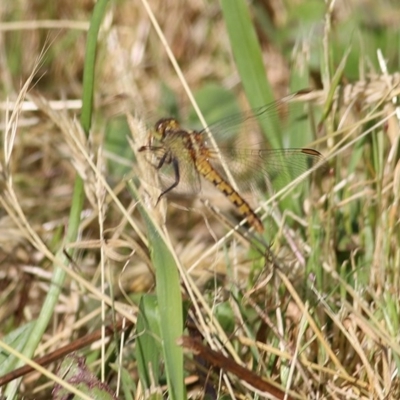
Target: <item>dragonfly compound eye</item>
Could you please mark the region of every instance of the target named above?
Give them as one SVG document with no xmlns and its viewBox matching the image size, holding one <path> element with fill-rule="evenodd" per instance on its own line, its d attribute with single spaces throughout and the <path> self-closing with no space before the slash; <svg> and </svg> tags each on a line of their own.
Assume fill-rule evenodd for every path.
<svg viewBox="0 0 400 400">
<path fill-rule="evenodd" d="M 163 118 L 158 121 L 155 125 L 155 131 L 163 135 L 166 133 L 174 131 L 180 129 L 180 126 L 177 120 L 173 118 Z"/>
</svg>

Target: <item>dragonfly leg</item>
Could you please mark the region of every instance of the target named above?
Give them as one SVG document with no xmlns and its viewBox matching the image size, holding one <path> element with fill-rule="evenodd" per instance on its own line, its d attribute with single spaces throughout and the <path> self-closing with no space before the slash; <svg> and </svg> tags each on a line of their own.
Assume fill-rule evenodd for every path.
<svg viewBox="0 0 400 400">
<path fill-rule="evenodd" d="M 164 152 L 164 153 L 160 159 L 159 160 L 158 164 L 156 165 L 156 169 L 161 169 L 165 162 L 169 163 L 171 162 L 169 153 L 168 152 Z M 167 159 L 168 157 L 168 161 Z"/>
<path fill-rule="evenodd" d="M 176 187 L 179 183 L 180 179 L 179 164 L 177 160 L 178 159 L 172 158 L 170 161 L 172 164 L 174 172 L 175 177 L 175 181 L 166 189 L 158 196 L 156 206 L 163 196 Z M 158 167 L 159 169 L 163 165 L 166 160 L 167 152 L 161 159 L 159 164 Z"/>
</svg>

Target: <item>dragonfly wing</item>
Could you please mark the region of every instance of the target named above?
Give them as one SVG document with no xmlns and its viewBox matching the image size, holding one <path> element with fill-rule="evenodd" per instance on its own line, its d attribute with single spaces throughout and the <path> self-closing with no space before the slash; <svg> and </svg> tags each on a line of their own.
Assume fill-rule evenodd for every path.
<svg viewBox="0 0 400 400">
<path fill-rule="evenodd" d="M 245 191 L 249 191 L 256 187 L 270 191 L 271 189 L 278 190 L 280 189 L 310 169 L 322 163 L 324 159 L 320 153 L 311 149 L 251 149 L 229 148 L 221 148 L 220 151 L 225 165 L 229 170 L 233 177 L 239 189 Z M 214 151 L 211 163 L 215 168 L 223 177 L 227 178 L 225 171 L 217 155 Z"/>
<path fill-rule="evenodd" d="M 248 132 L 254 129 L 258 131 L 260 130 L 259 122 L 266 119 L 276 122 L 281 119 L 287 109 L 289 96 L 287 97 L 270 103 L 257 108 L 252 109 L 228 116 L 215 123 L 210 125 L 206 129 L 200 130 L 206 134 L 207 129 L 216 137 L 224 137 L 224 139 L 228 139 L 237 134 L 239 130 L 243 129 L 244 131 Z"/>
<path fill-rule="evenodd" d="M 301 97 L 301 93 L 294 93 L 275 101 L 257 108 L 251 109 L 226 117 L 215 123 L 210 125 L 205 129 L 198 130 L 207 137 L 208 131 L 211 132 L 215 140 L 222 144 L 224 141 L 228 141 L 243 133 L 247 136 L 255 132 L 262 133 L 261 124 L 268 120 L 273 126 L 278 125 L 284 128 L 289 121 L 293 122 L 293 118 L 297 121 L 307 120 L 309 115 L 310 107 L 309 101 L 298 101 Z"/>
<path fill-rule="evenodd" d="M 178 166 L 178 176 L 176 173 L 172 163 L 168 163 L 168 165 L 164 165 L 160 168 L 158 173 L 161 187 L 163 191 L 166 190 L 178 182 L 177 186 L 173 189 L 173 193 L 185 194 L 187 195 L 198 194 L 201 189 L 201 183 L 199 175 L 196 170 L 192 162 L 186 162 L 176 157 L 176 161 Z"/>
<path fill-rule="evenodd" d="M 173 186 L 173 193 L 190 194 L 195 194 L 199 192 L 201 188 L 200 179 L 192 161 L 183 159 L 171 152 L 168 156 L 166 149 L 160 146 L 144 146 L 141 151 L 146 151 L 153 157 L 149 162 L 153 167 L 157 169 L 157 174 L 159 181 L 160 188 L 162 192 L 167 191 Z M 173 160 L 176 160 L 177 170 L 174 166 Z"/>
</svg>

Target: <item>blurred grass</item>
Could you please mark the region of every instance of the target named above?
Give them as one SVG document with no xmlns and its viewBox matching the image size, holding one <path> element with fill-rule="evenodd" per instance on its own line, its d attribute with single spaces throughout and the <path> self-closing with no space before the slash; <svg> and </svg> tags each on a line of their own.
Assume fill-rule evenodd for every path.
<svg viewBox="0 0 400 400">
<path fill-rule="evenodd" d="M 11 344 L 17 334 L 38 317 L 49 292 L 53 268 L 15 211 L 19 204 L 31 229 L 53 250 L 68 223 L 76 171 L 83 177 L 86 200 L 81 214 L 80 237 L 70 247 L 78 252 L 73 267 L 95 289 L 103 276 L 116 304 L 124 303 L 139 320 L 135 334 L 122 351 L 122 364 L 106 370 L 107 387 L 117 390 L 117 371 L 122 371 L 122 398 L 159 398 L 166 390 L 164 376 L 174 359 L 169 350 L 179 355 L 172 373 L 182 398 L 185 378 L 187 396 L 193 398 L 203 389 L 212 397 L 257 397 L 256 393 L 231 374 L 210 373 L 206 381 L 198 364 L 206 361 L 187 354 L 182 365 L 182 352 L 173 341 L 182 333 L 183 301 L 190 302 L 189 316 L 205 343 L 242 364 L 259 376 L 277 382 L 282 390 L 295 390 L 299 398 L 399 398 L 399 390 L 400 239 L 399 216 L 400 175 L 398 118 L 391 115 L 391 99 L 398 93 L 399 41 L 400 14 L 395 2 L 358 0 L 337 4 L 330 12 L 327 4 L 319 1 L 253 2 L 250 6 L 240 1 L 202 4 L 190 1 L 183 4 L 151 4 L 185 76 L 210 124 L 235 112 L 245 104 L 256 106 L 308 86 L 314 105 L 307 121 L 299 122 L 296 116 L 278 128 L 282 135 L 268 140 L 275 145 L 315 147 L 323 153 L 331 170 L 314 173 L 302 195 L 298 189 L 287 196 L 280 210 L 261 201 L 266 211 L 265 225 L 279 273 L 257 252 L 253 242 L 228 234 L 222 222 L 199 201 L 179 197 L 154 207 L 157 192 L 146 184 L 145 169 L 138 169 L 128 142 L 138 147 L 147 142 L 146 132 L 138 128 L 127 141 L 126 113 L 143 115 L 149 125 L 160 117 L 158 110 L 176 113 L 192 127 L 195 122 L 194 114 L 141 5 L 120 1 L 108 10 L 96 45 L 100 55 L 96 67 L 93 124 L 89 142 L 81 141 L 125 208 L 126 216 L 109 195 L 103 195 L 104 188 L 76 145 L 41 112 L 19 110 L 15 140 L 5 127 L 6 117 L 3 111 L 3 146 L 6 150 L 13 143 L 11 160 L 1 155 L 2 182 L 0 223 L 1 287 L 1 339 Z M 85 34 L 71 24 L 90 20 L 92 7 L 83 3 L 72 8 L 66 1 L 33 6 L 23 2 L 2 9 L 0 94 L 3 110 L 7 96 L 14 102 L 48 36 L 52 45 L 34 77 L 34 91 L 52 100 L 63 99 L 67 109 L 72 99 L 81 98 Z M 74 280 L 66 277 L 53 315 L 36 354 L 42 355 L 92 331 L 114 315 L 106 309 L 100 318 L 100 298 L 91 295 Z M 36 373 L 25 377 L 17 395 L 27 398 L 48 398 L 53 383 Z M 45 17 L 67 25 L 64 30 L 26 29 L 30 20 L 39 26 Z M 141 182 L 142 214 L 125 182 L 134 175 L 134 183 Z M 233 215 L 225 199 L 213 198 L 211 203 L 225 215 Z M 82 349 L 79 354 L 104 364 L 98 350 Z M 384 76 L 376 55 L 378 48 L 382 51 L 390 75 Z M 172 244 L 167 248 L 158 238 L 156 225 L 160 225 Z M 143 321 L 158 309 L 163 311 L 151 324 Z M 61 116 L 73 122 L 75 112 L 72 108 Z M 143 213 L 159 215 L 150 225 Z M 147 347 L 142 360 L 138 353 L 143 342 Z M 152 361 L 151 374 L 146 374 L 146 363 Z M 10 184 L 17 200 L 9 198 Z M 187 269 L 178 271 L 176 260 Z M 183 333 L 193 335 L 193 327 Z"/>
</svg>

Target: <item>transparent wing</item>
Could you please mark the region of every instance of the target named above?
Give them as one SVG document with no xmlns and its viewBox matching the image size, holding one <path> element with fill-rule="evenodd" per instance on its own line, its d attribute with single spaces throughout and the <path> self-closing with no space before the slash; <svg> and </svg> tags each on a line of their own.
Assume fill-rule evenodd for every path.
<svg viewBox="0 0 400 400">
<path fill-rule="evenodd" d="M 199 132 L 203 135 L 204 145 L 209 149 L 210 161 L 215 169 L 226 179 L 226 173 L 216 152 L 211 146 L 208 137 L 208 130 L 212 133 L 221 155 L 224 163 L 228 168 L 240 190 L 247 191 L 256 186 L 267 187 L 271 189 L 280 189 L 313 167 L 324 164 L 324 158 L 319 152 L 312 149 L 299 148 L 285 149 L 270 149 L 260 128 L 260 121 L 267 119 L 274 123 L 281 123 L 288 115 L 290 105 L 291 115 L 296 117 L 295 122 L 306 119 L 309 111 L 309 104 L 302 102 L 292 102 L 297 99 L 298 94 L 294 94 L 264 106 L 228 117 Z M 297 131 L 301 133 L 298 128 L 299 124 L 295 124 Z"/>
<path fill-rule="evenodd" d="M 240 190 L 244 191 L 248 191 L 256 187 L 278 190 L 310 169 L 324 163 L 324 158 L 317 150 L 301 148 L 295 149 L 256 149 L 226 148 L 222 147 L 219 149 L 225 164 L 228 168 Z M 213 166 L 220 174 L 226 178 L 225 172 L 215 151 L 210 151 L 212 158 L 211 162 Z"/>
<path fill-rule="evenodd" d="M 191 159 L 185 156 L 185 149 L 182 149 L 182 152 L 177 152 L 178 156 L 172 155 L 176 158 L 178 169 L 178 176 L 175 170 L 172 160 L 166 160 L 160 168 L 158 164 L 168 149 L 163 148 L 159 146 L 146 146 L 146 152 L 148 152 L 150 162 L 153 167 L 157 169 L 160 187 L 162 192 L 167 190 L 173 186 L 177 182 L 179 183 L 173 189 L 173 193 L 188 194 L 198 194 L 201 189 L 201 184 L 200 177 Z M 170 143 L 171 147 L 174 143 Z"/>
<path fill-rule="evenodd" d="M 198 130 L 208 138 L 208 130 L 212 133 L 216 141 L 222 142 L 227 140 L 231 140 L 237 133 L 243 133 L 247 135 L 254 132 L 260 133 L 260 125 L 263 121 L 268 120 L 273 124 L 285 125 L 285 121 L 291 116 L 299 120 L 302 118 L 307 118 L 310 102 L 298 101 L 303 93 L 298 93 L 292 94 L 273 102 L 254 109 L 249 110 L 226 117 L 204 129 Z"/>
<path fill-rule="evenodd" d="M 173 189 L 173 193 L 185 194 L 189 195 L 194 194 L 198 194 L 201 190 L 201 182 L 200 177 L 193 164 L 191 161 L 185 161 L 179 158 L 178 159 L 179 177 L 179 181 L 177 186 Z M 174 184 L 176 180 L 175 172 L 172 165 L 167 165 L 162 167 L 159 171 L 159 178 L 162 191 L 166 190 Z"/>
</svg>

